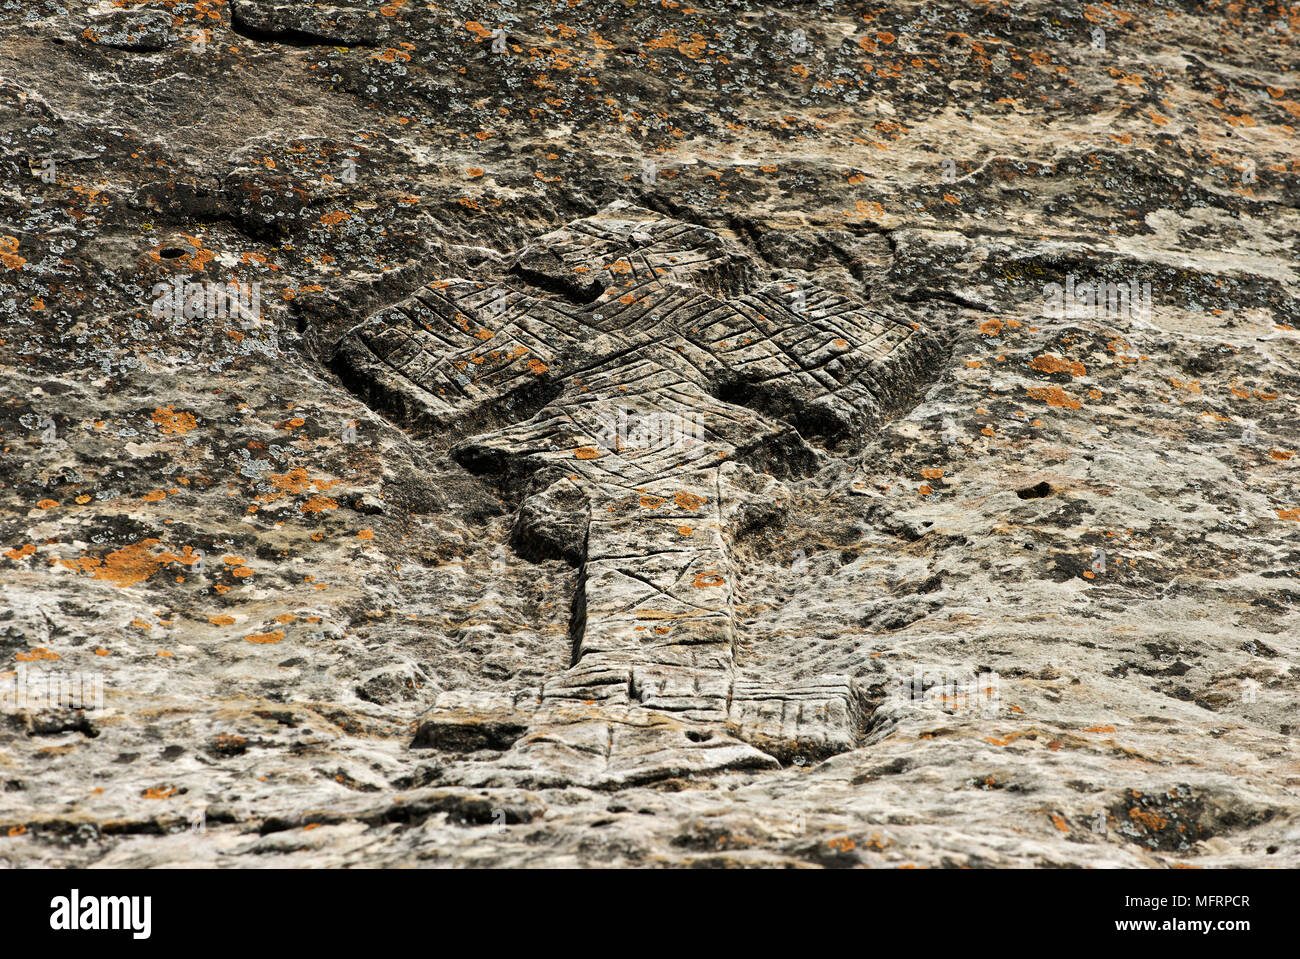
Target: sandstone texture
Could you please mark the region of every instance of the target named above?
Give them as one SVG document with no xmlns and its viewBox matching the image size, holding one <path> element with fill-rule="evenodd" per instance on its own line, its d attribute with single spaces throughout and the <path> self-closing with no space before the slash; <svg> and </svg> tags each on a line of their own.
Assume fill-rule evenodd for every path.
<svg viewBox="0 0 1300 959">
<path fill-rule="evenodd" d="M 1300 865 L 1300 138 L 1300 6 L 1203 2 L 804 2 L 288 0 L 0 0 L 0 866 L 1253 867 Z"/>
</svg>

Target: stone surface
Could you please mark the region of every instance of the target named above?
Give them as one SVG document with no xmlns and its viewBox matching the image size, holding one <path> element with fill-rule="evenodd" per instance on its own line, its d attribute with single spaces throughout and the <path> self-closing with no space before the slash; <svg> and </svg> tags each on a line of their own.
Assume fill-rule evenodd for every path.
<svg viewBox="0 0 1300 959">
<path fill-rule="evenodd" d="M 6 865 L 1293 866 L 1300 864 L 1296 761 L 1300 534 L 1296 32 L 1295 8 L 1143 3 L 1084 8 L 1057 3 L 507 4 L 221 0 L 34 2 L 0 14 L 0 696 L 0 862 Z M 217 314 L 158 307 L 173 284 L 260 283 L 255 307 Z M 89 702 L 42 701 L 30 686 L 53 676 Z M 1056 310 L 1056 295 L 1101 287 L 1087 309 Z"/>
<path fill-rule="evenodd" d="M 563 753 L 588 753 L 597 768 L 574 780 L 602 784 L 663 777 L 678 768 L 697 774 L 745 765 L 762 768 L 802 751 L 827 756 L 857 744 L 864 708 L 848 677 L 778 678 L 761 669 L 738 670 L 735 653 L 746 626 L 736 618 L 736 582 L 743 572 L 731 555 L 731 518 L 747 505 L 773 508 L 793 497 L 789 487 L 770 481 L 757 493 L 755 466 L 771 465 L 787 475 L 826 461 L 809 442 L 856 446 L 909 396 L 914 399 L 938 364 L 942 343 L 919 324 L 878 314 L 842 296 L 779 281 L 745 290 L 762 273 L 750 257 L 712 231 L 618 204 L 530 243 L 507 271 L 553 296 L 516 292 L 493 282 L 437 280 L 401 304 L 375 313 L 344 339 L 337 361 L 345 378 L 406 421 L 454 431 L 500 424 L 500 429 L 456 443 L 452 456 L 472 469 L 493 474 L 520 498 L 557 503 L 573 490 L 576 519 L 520 509 L 526 538 L 570 542 L 581 569 L 567 636 L 573 647 L 571 669 L 542 683 L 539 696 L 512 696 L 511 714 L 525 701 L 543 706 L 503 764 L 528 781 L 552 781 L 556 739 Z M 463 707 L 439 700 L 416 738 L 434 744 L 462 725 Z M 545 707 L 579 703 L 600 704 L 587 723 Z M 459 778 L 500 778 L 475 766 L 452 773 Z M 745 748 L 735 739 L 761 742 L 762 750 Z M 599 743 L 595 754 L 578 743 Z"/>
</svg>

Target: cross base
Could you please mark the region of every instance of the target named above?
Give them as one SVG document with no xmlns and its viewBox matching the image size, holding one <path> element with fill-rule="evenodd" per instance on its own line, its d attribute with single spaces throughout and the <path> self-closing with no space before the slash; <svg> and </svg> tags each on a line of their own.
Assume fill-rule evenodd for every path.
<svg viewBox="0 0 1300 959">
<path fill-rule="evenodd" d="M 441 694 L 420 722 L 411 748 L 432 748 L 457 756 L 452 773 L 460 786 L 539 786 L 569 784 L 598 788 L 622 788 L 664 779 L 737 770 L 774 769 L 791 762 L 820 760 L 855 747 L 864 716 L 861 693 L 847 676 L 830 676 L 780 688 L 760 682 L 736 680 L 727 690 L 697 689 L 687 673 L 660 666 L 625 666 L 604 663 L 589 669 L 578 667 L 545 687 L 509 693 L 455 691 Z M 658 698 L 642 704 L 637 692 L 659 687 Z"/>
</svg>

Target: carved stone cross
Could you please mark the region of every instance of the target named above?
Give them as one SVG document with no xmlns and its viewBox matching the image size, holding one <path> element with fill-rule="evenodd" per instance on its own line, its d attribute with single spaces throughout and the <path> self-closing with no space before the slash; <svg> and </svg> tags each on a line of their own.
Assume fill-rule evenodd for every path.
<svg viewBox="0 0 1300 959">
<path fill-rule="evenodd" d="M 562 769 L 562 781 L 614 785 L 722 768 L 764 768 L 798 756 L 824 756 L 852 747 L 859 732 L 858 699 L 847 677 L 829 676 L 782 688 L 736 674 L 738 571 L 728 549 L 736 516 L 754 497 L 780 499 L 784 487 L 770 475 L 805 474 L 825 462 L 826 450 L 859 445 L 909 393 L 939 349 L 930 333 L 804 283 L 764 282 L 754 261 L 710 230 L 619 204 L 535 240 L 510 269 L 537 294 L 466 280 L 436 281 L 401 303 L 378 312 L 344 339 L 339 360 L 372 397 L 440 429 L 468 436 L 453 449 L 461 464 L 528 487 L 512 537 L 520 552 L 568 556 L 582 568 L 571 626 L 571 668 L 535 689 L 503 693 L 443 693 L 422 723 L 415 745 L 503 750 L 492 762 L 465 762 L 461 783 L 542 783 Z"/>
</svg>

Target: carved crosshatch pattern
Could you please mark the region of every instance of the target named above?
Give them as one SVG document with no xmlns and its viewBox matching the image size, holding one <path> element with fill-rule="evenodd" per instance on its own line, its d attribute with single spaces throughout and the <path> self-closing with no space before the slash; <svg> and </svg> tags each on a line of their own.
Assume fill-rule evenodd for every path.
<svg viewBox="0 0 1300 959">
<path fill-rule="evenodd" d="M 768 766 L 795 755 L 828 755 L 852 747 L 861 721 L 858 696 L 847 676 L 830 675 L 785 685 L 736 675 L 735 563 L 731 555 L 729 518 L 745 495 L 735 480 L 751 461 L 794 471 L 857 445 L 910 395 L 940 354 L 938 339 L 918 323 L 891 318 L 838 294 L 790 282 L 764 282 L 745 253 L 708 229 L 617 206 L 538 238 L 519 255 L 510 272 L 536 292 L 461 279 L 436 281 L 357 326 L 341 345 L 340 362 L 362 391 L 434 430 L 461 435 L 453 454 L 471 470 L 541 477 L 532 495 L 544 503 L 581 503 L 580 587 L 573 605 L 571 667 L 536 689 L 506 693 L 445 692 L 425 718 L 416 745 L 511 745 L 512 751 L 546 750 L 579 781 L 624 782 L 696 770 Z M 699 423 L 699 434 L 684 442 L 631 443 L 609 428 L 622 410 L 622 420 Z M 521 508 L 516 537 L 546 539 Z M 492 765 L 488 780 L 511 768 L 510 752 Z"/>
</svg>

